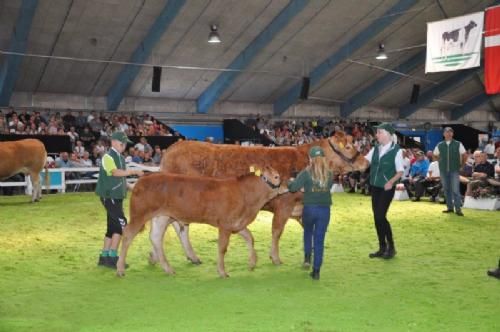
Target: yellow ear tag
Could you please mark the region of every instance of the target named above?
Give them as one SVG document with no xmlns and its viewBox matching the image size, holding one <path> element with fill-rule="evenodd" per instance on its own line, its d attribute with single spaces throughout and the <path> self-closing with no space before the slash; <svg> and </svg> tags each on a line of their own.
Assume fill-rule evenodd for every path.
<svg viewBox="0 0 500 332">
<path fill-rule="evenodd" d="M 345 148 L 344 147 L 343 143 L 339 143 L 340 150 L 341 149 Z"/>
<path fill-rule="evenodd" d="M 249 168 L 249 172 L 252 173 L 256 172 L 255 171 L 254 166 L 250 166 Z"/>
<path fill-rule="evenodd" d="M 261 176 L 261 171 L 262 170 L 258 169 L 255 171 L 255 175 L 259 177 Z"/>
</svg>

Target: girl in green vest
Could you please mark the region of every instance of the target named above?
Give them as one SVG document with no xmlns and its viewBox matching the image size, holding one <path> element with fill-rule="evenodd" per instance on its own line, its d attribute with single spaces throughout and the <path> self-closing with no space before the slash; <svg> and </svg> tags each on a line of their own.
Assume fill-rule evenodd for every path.
<svg viewBox="0 0 500 332">
<path fill-rule="evenodd" d="M 313 146 L 309 152 L 309 166 L 298 174 L 296 178 L 287 185 L 291 192 L 295 192 L 303 188 L 304 193 L 302 221 L 304 232 L 304 238 L 303 236 L 305 258 L 304 263 L 305 268 L 310 268 L 312 251 L 314 250 L 313 270 L 309 275 L 315 280 L 320 279 L 320 269 L 323 260 L 324 242 L 325 236 L 330 218 L 330 208 L 332 201 L 330 190 L 333 183 L 333 174 L 329 171 L 328 166 L 323 149 L 318 146 Z"/>
<path fill-rule="evenodd" d="M 399 146 L 393 142 L 392 136 L 396 133 L 394 129 L 389 123 L 383 123 L 376 127 L 376 136 L 378 143 L 365 157 L 370 164 L 370 184 L 372 188 L 372 207 L 374 218 L 376 231 L 379 243 L 379 247 L 378 251 L 368 254 L 370 258 L 378 258 L 391 259 L 396 255 L 396 251 L 391 226 L 386 216 L 388 210 L 393 198 L 396 184 L 403 174 L 404 170 L 402 152 Z"/>
</svg>

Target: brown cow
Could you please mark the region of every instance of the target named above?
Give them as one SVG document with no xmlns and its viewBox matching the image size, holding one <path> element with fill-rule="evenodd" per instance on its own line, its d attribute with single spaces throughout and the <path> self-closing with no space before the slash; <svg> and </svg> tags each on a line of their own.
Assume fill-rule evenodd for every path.
<svg viewBox="0 0 500 332">
<path fill-rule="evenodd" d="M 40 140 L 34 139 L 26 139 L 17 141 L 0 142 L 0 181 L 19 173 L 24 173 L 30 175 L 31 181 L 33 186 L 32 195 L 32 202 L 39 201 L 41 198 L 41 192 L 40 173 L 44 168 L 46 163 L 47 155 L 44 145 Z M 48 170 L 45 168 L 45 180 L 48 184 Z"/>
<path fill-rule="evenodd" d="M 159 215 L 166 216 L 182 223 L 206 223 L 218 228 L 219 232 L 218 249 L 218 271 L 221 277 L 228 277 L 224 265 L 224 257 L 231 233 L 240 233 L 247 241 L 250 250 L 249 263 L 250 270 L 254 268 L 256 263 L 256 255 L 253 245 L 253 238 L 247 227 L 255 218 L 265 203 L 276 196 L 281 182 L 279 174 L 272 168 L 266 166 L 261 175 L 251 174 L 233 178 L 218 179 L 210 177 L 191 176 L 159 172 L 140 178 L 133 189 L 130 201 L 130 221 L 124 231 L 121 251 L 117 266 L 117 275 L 124 276 L 126 255 L 131 242 L 149 219 Z M 166 273 L 174 273 L 165 256 L 162 246 L 162 241 L 152 243 Z"/>
<path fill-rule="evenodd" d="M 193 175 L 203 175 L 215 177 L 239 176 L 245 173 L 250 165 L 261 167 L 268 164 L 278 171 L 284 181 L 286 181 L 304 168 L 308 163 L 308 150 L 313 146 L 318 145 L 323 148 L 331 170 L 336 174 L 341 174 L 352 171 L 364 170 L 368 167 L 368 163 L 352 144 L 352 137 L 338 131 L 334 136 L 311 143 L 295 147 L 244 147 L 236 145 L 220 145 L 208 143 L 191 141 L 180 141 L 169 147 L 164 153 L 160 167 L 162 171 L 173 173 Z M 274 264 L 281 264 L 279 253 L 279 240 L 287 220 L 291 217 L 301 218 L 303 193 L 298 192 L 278 196 L 267 204 L 264 209 L 274 213 L 272 225 L 272 242 L 270 256 Z M 180 235 L 187 257 L 195 263 L 199 262 L 188 240 L 188 227 L 184 227 Z M 152 252 L 152 261 L 157 259 Z M 155 227 L 156 222 L 151 225 Z"/>
</svg>

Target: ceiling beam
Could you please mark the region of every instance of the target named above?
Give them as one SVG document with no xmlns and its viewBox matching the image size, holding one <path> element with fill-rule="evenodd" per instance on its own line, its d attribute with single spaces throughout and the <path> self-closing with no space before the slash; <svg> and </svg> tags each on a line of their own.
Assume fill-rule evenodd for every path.
<svg viewBox="0 0 500 332">
<path fill-rule="evenodd" d="M 469 78 L 479 70 L 477 69 L 468 69 L 466 70 L 462 70 L 455 73 L 439 84 L 432 87 L 427 90 L 422 94 L 418 97 L 418 102 L 414 104 L 407 104 L 401 107 L 399 113 L 399 118 L 401 119 L 406 118 L 410 116 L 421 108 L 426 106 L 433 102 L 435 98 L 438 98 L 444 94 L 445 94 Z"/>
<path fill-rule="evenodd" d="M 305 8 L 308 3 L 306 0 L 292 0 L 264 29 L 229 65 L 228 69 L 239 70 L 244 70 L 253 60 L 259 53 L 263 49 L 271 42 L 276 35 L 286 27 L 291 20 Z M 213 106 L 224 92 L 242 72 L 227 71 L 220 74 L 200 96 L 197 101 L 197 113 L 207 113 Z"/>
<path fill-rule="evenodd" d="M 367 87 L 350 98 L 340 107 L 342 117 L 348 117 L 355 111 L 361 107 L 366 105 L 382 93 L 383 91 L 396 82 L 401 79 L 401 76 L 395 73 L 389 72 L 369 86 Z M 405 74 L 409 73 L 425 62 L 426 52 L 424 49 L 406 61 L 392 68 L 393 71 Z"/>
<path fill-rule="evenodd" d="M 130 62 L 140 64 L 145 63 L 158 42 L 175 18 L 186 1 L 184 0 L 168 0 L 166 4 L 153 24 L 142 42 L 136 48 L 131 57 Z M 114 83 L 108 92 L 107 101 L 108 110 L 116 110 L 119 106 L 129 88 L 137 76 L 142 67 L 138 65 L 125 65 L 117 77 Z"/>
<path fill-rule="evenodd" d="M 451 110 L 451 120 L 455 121 L 462 117 L 466 115 L 477 108 L 478 107 L 490 101 L 492 97 L 483 92 L 479 94 L 472 98 L 467 101 L 461 106 L 456 107 Z"/>
<path fill-rule="evenodd" d="M 369 42 L 392 23 L 401 16 L 397 14 L 407 10 L 418 2 L 414 0 L 400 0 L 379 18 L 375 20 L 353 38 L 341 47 L 315 68 L 309 74 L 311 87 L 317 84 L 340 63 L 347 59 L 356 51 Z M 273 106 L 275 115 L 280 115 L 284 112 L 299 99 L 301 88 L 301 82 L 297 83 L 281 96 L 278 99 Z"/>
<path fill-rule="evenodd" d="M 10 40 L 9 49 L 10 52 L 23 53 L 26 51 L 27 43 L 31 27 L 38 3 L 38 0 L 23 0 L 19 12 L 15 26 Z M 22 56 L 14 55 L 4 55 L 4 61 L 0 70 L 0 106 L 8 106 L 11 98 L 18 75 L 22 60 Z"/>
</svg>

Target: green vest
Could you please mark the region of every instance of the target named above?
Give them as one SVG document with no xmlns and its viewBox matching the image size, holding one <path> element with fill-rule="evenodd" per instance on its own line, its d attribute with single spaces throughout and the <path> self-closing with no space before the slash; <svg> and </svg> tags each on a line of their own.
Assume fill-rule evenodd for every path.
<svg viewBox="0 0 500 332">
<path fill-rule="evenodd" d="M 103 198 L 116 199 L 125 199 L 127 191 L 126 186 L 126 177 L 120 177 L 108 176 L 101 162 L 98 181 L 96 187 L 96 194 Z M 115 163 L 117 168 L 124 170 L 126 169 L 126 164 L 124 158 L 118 153 L 114 149 L 110 149 L 107 154 L 112 157 Z"/>
<path fill-rule="evenodd" d="M 332 203 L 332 199 L 330 189 L 333 184 L 333 174 L 329 171 L 327 183 L 323 188 L 319 186 L 319 183 L 313 181 L 312 177 L 309 171 L 307 169 L 300 172 L 297 176 L 298 177 L 287 185 L 291 192 L 295 192 L 304 187 L 304 192 L 303 205 L 309 205 L 330 206 Z"/>
<path fill-rule="evenodd" d="M 395 158 L 400 148 L 399 145 L 393 143 L 390 149 L 379 159 L 379 145 L 375 146 L 372 157 L 370 169 L 370 184 L 376 187 L 383 188 L 386 183 L 396 174 Z"/>
<path fill-rule="evenodd" d="M 459 150 L 460 146 L 460 142 L 453 139 L 448 146 L 444 140 L 438 144 L 439 156 L 439 168 L 441 173 L 459 171 L 461 164 L 461 159 Z"/>
</svg>

